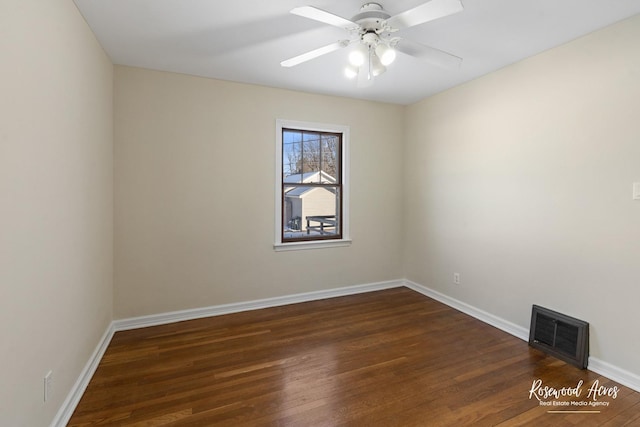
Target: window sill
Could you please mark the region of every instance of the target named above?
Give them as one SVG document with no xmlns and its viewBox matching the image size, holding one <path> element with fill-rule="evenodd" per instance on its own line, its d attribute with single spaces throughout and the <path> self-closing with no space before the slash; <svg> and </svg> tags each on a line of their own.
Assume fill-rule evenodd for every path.
<svg viewBox="0 0 640 427">
<path fill-rule="evenodd" d="M 305 250 L 312 249 L 318 249 L 338 247 L 343 247 L 350 246 L 352 242 L 350 239 L 343 239 L 339 240 L 335 240 L 313 241 L 305 242 L 283 243 L 278 243 L 274 244 L 274 249 L 276 252 L 287 251 Z"/>
</svg>

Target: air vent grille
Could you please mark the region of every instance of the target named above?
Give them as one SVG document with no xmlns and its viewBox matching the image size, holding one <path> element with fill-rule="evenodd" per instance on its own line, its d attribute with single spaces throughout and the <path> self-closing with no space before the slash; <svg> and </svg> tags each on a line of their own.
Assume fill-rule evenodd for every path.
<svg viewBox="0 0 640 427">
<path fill-rule="evenodd" d="M 535 305 L 533 305 L 529 340 L 529 344 L 533 347 L 544 351 L 558 358 L 583 369 L 587 367 L 588 362 L 589 334 L 589 327 L 588 323 L 560 313 Z"/>
</svg>

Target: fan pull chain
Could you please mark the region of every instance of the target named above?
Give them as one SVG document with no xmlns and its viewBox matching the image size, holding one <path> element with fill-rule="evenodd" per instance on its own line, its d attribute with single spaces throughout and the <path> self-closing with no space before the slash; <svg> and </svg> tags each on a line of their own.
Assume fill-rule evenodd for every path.
<svg viewBox="0 0 640 427">
<path fill-rule="evenodd" d="M 373 63 L 372 58 L 372 45 L 370 44 L 368 44 L 368 61 L 367 78 L 368 80 L 372 80 L 372 67 Z"/>
</svg>

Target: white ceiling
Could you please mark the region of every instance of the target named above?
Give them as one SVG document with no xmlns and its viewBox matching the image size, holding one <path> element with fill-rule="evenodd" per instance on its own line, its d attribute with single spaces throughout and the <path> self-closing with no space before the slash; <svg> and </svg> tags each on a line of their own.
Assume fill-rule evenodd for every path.
<svg viewBox="0 0 640 427">
<path fill-rule="evenodd" d="M 355 82 L 342 76 L 349 49 L 343 49 L 291 68 L 280 67 L 282 60 L 345 38 L 347 31 L 288 13 L 294 7 L 311 5 L 351 20 L 366 0 L 74 0 L 80 11 L 114 63 L 288 89 L 402 104 L 409 104 L 609 25 L 640 12 L 640 0 L 462 0 L 465 8 L 463 12 L 397 32 L 401 37 L 446 51 L 464 59 L 460 69 L 446 70 L 401 53 L 371 87 L 357 88 Z M 421 4 L 426 0 L 378 0 L 392 16 Z"/>
</svg>

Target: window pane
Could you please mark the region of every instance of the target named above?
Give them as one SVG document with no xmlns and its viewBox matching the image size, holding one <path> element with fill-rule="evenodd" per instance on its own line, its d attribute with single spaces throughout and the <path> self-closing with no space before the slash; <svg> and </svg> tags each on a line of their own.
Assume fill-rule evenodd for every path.
<svg viewBox="0 0 640 427">
<path fill-rule="evenodd" d="M 340 169 L 339 161 L 340 143 L 340 139 L 337 135 L 327 134 L 323 134 L 321 140 L 321 150 L 322 170 L 331 178 L 327 181 L 321 181 L 324 182 L 339 182 L 338 172 Z"/>
<path fill-rule="evenodd" d="M 313 132 L 303 132 L 302 153 L 302 171 L 306 178 L 303 182 L 310 182 L 319 183 L 319 175 L 315 172 L 320 172 L 321 168 L 320 134 Z"/>
<path fill-rule="evenodd" d="M 340 147 L 340 135 L 326 133 L 285 129 L 283 133 L 283 182 L 288 183 L 339 183 L 338 173 L 340 169 L 339 159 Z"/>
<path fill-rule="evenodd" d="M 341 234 L 340 225 L 340 194 L 338 186 L 320 186 L 288 185 L 284 187 L 283 210 L 283 239 L 303 239 L 323 237 L 334 237 Z"/>
<path fill-rule="evenodd" d="M 301 171 L 302 161 L 301 163 L 303 146 L 302 141 L 302 131 L 283 130 L 283 157 L 282 161 L 283 169 L 283 177 L 292 177 L 288 180 L 284 182 L 295 182 L 302 183 Z M 293 181 L 296 177 L 297 174 L 297 181 Z"/>
</svg>

